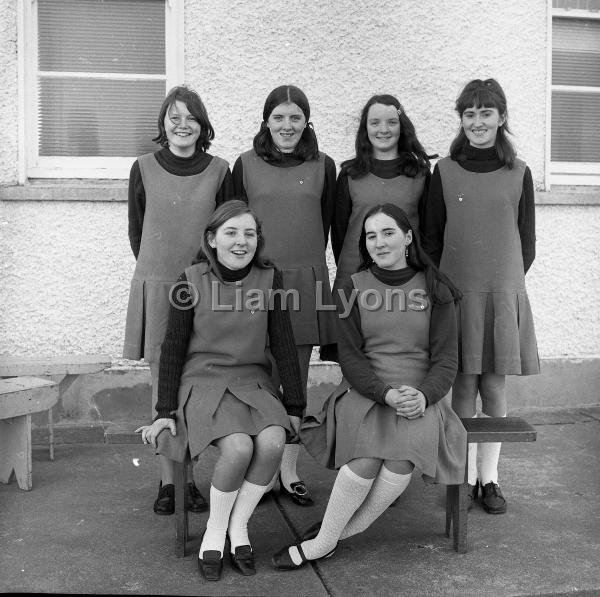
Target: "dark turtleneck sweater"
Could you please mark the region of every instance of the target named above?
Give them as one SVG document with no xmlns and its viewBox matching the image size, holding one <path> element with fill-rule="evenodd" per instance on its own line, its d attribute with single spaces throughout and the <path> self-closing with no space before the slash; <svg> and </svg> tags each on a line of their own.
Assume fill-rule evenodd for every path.
<svg viewBox="0 0 600 597">
<path fill-rule="evenodd" d="M 321 197 L 321 211 L 325 245 L 327 245 L 332 216 L 334 207 L 335 187 L 336 169 L 334 161 L 329 156 L 325 155 L 325 177 L 323 189 Z M 234 192 L 237 197 L 243 198 L 248 201 L 246 190 L 244 186 L 243 163 L 239 156 L 235 163 L 232 171 Z M 279 168 L 288 168 L 297 166 L 303 163 L 303 160 L 291 154 L 282 153 L 278 156 L 282 159 L 267 161 L 269 165 Z"/>
<path fill-rule="evenodd" d="M 455 379 L 458 365 L 458 347 L 455 305 L 449 290 L 443 284 L 438 284 L 438 291 L 442 298 L 432 302 L 429 337 L 430 343 L 430 366 L 426 377 L 417 389 L 422 392 L 429 406 L 437 402 L 446 395 Z M 339 334 L 338 345 L 339 361 L 343 375 L 353 388 L 364 396 L 385 405 L 385 395 L 391 387 L 378 377 L 372 369 L 369 359 L 363 352 L 364 340 L 362 332 L 360 312 L 357 301 L 353 302 L 349 316 L 339 319 Z M 416 275 L 417 271 L 409 267 L 398 270 L 384 270 L 373 264 L 369 269 L 379 281 L 390 286 L 399 286 L 405 284 Z M 346 279 L 339 290 L 349 301 L 354 287 L 351 279 Z M 338 295 L 334 296 L 339 314 L 343 313 L 345 307 Z"/>
<path fill-rule="evenodd" d="M 436 265 L 439 265 L 443 250 L 444 235 L 446 220 L 446 209 L 444 199 L 442 181 L 438 166 L 436 165 L 433 172 L 421 222 L 421 229 L 424 248 Z M 521 241 L 524 272 L 528 271 L 535 258 L 535 198 L 531 170 L 527 166 L 524 173 L 522 192 L 518 209 L 518 228 Z M 468 145 L 465 152 L 465 160 L 457 162 L 461 167 L 470 172 L 485 173 L 495 171 L 503 167 L 494 148 L 479 149 Z"/>
<path fill-rule="evenodd" d="M 133 163 L 130 173 L 128 195 L 129 238 L 131 247 L 136 260 L 139 253 L 142 235 L 142 231 L 146 205 L 146 196 L 138 160 Z M 187 158 L 178 157 L 166 147 L 154 153 L 155 158 L 161 167 L 171 174 L 184 177 L 199 174 L 206 169 L 212 160 L 213 156 L 201 150 L 197 150 L 191 157 Z M 231 174 L 228 170 L 214 200 L 217 206 L 233 197 L 233 182 Z"/>
<path fill-rule="evenodd" d="M 343 169 L 340 173 L 336 183 L 335 200 L 331 228 L 331 236 L 332 248 L 336 264 L 342 249 L 352 210 L 352 200 L 349 190 L 347 171 Z M 370 173 L 379 178 L 386 179 L 395 178 L 402 174 L 402 167 L 406 161 L 403 155 L 391 160 L 383 160 L 373 159 Z M 431 174 L 427 171 L 423 193 L 419 199 L 417 211 L 421 220 L 422 211 L 428 191 Z"/>
<path fill-rule="evenodd" d="M 181 376 L 186 360 L 188 346 L 194 323 L 194 313 L 191 295 L 178 302 L 177 306 L 172 304 L 170 309 L 167 329 L 161 349 L 159 368 L 157 418 L 173 418 L 178 405 L 178 394 Z M 280 374 L 283 391 L 282 403 L 290 415 L 302 416 L 306 403 L 302 383 L 289 312 L 286 308 L 282 310 L 281 293 L 276 293 L 273 302 L 273 308 L 268 311 L 268 333 L 270 349 Z M 250 271 L 252 264 L 240 270 L 231 270 L 219 263 L 219 270 L 224 282 L 236 282 L 246 277 Z M 283 289 L 283 277 L 279 270 L 275 269 L 273 279 L 273 290 Z M 188 282 L 184 272 L 179 278 L 177 282 Z"/>
</svg>

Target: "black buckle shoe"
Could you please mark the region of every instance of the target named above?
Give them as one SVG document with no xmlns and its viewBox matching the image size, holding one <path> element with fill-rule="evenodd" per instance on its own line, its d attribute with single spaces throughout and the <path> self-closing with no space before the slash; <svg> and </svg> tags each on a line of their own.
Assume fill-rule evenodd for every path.
<svg viewBox="0 0 600 597">
<path fill-rule="evenodd" d="M 484 510 L 491 514 L 500 514 L 505 513 L 507 508 L 505 499 L 499 487 L 496 483 L 490 482 L 483 486 L 481 490 L 481 503 Z"/>
<path fill-rule="evenodd" d="M 159 485 L 159 489 L 158 496 L 154 503 L 153 509 L 156 514 L 161 515 L 172 515 L 175 511 L 175 493 L 173 484 L 167 484 L 163 486 L 161 481 Z"/>
<path fill-rule="evenodd" d="M 223 558 L 222 553 L 216 550 L 208 550 L 203 552 L 202 553 L 202 558 L 198 557 L 198 568 L 200 572 L 207 581 L 217 581 L 221 578 L 223 566 Z"/>
<path fill-rule="evenodd" d="M 230 561 L 233 569 L 245 576 L 250 576 L 256 574 L 255 563 L 254 556 L 250 545 L 242 545 L 235 548 L 235 553 L 230 552 Z"/>
<path fill-rule="evenodd" d="M 192 512 L 197 513 L 203 512 L 208 510 L 208 505 L 205 499 L 202 495 L 193 481 L 186 484 L 186 493 L 187 507 L 188 511 Z"/>
<path fill-rule="evenodd" d="M 314 502 L 304 482 L 300 480 L 301 481 L 294 482 L 290 484 L 291 491 L 288 490 L 281 481 L 281 490 L 287 494 L 295 503 L 301 506 L 312 506 Z"/>
</svg>

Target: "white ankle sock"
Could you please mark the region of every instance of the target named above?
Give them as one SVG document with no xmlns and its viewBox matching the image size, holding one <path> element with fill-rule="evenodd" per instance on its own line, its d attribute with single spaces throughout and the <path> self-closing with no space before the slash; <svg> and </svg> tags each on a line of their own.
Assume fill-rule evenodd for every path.
<svg viewBox="0 0 600 597">
<path fill-rule="evenodd" d="M 490 443 L 482 443 L 479 448 L 480 460 L 480 479 L 482 486 L 491 482 L 498 484 L 498 464 L 501 447 L 501 442 L 492 442 Z"/>
<path fill-rule="evenodd" d="M 412 472 L 407 474 L 400 474 L 392 472 L 382 465 L 381 469 L 372 486 L 367 497 L 356 511 L 344 529 L 339 539 L 345 539 L 356 534 L 364 531 L 401 495 L 408 486 L 412 476 Z"/>
<path fill-rule="evenodd" d="M 224 492 L 217 489 L 211 483 L 210 492 L 210 511 L 205 533 L 202 542 L 199 553 L 201 559 L 203 551 L 215 550 L 223 553 L 226 533 L 231 512 L 237 497 L 239 490 L 228 492 Z"/>
<path fill-rule="evenodd" d="M 285 444 L 280 469 L 282 483 L 287 490 L 291 492 L 291 483 L 296 482 L 300 480 L 297 474 L 296 465 L 300 448 L 300 444 Z"/>
<path fill-rule="evenodd" d="M 348 466 L 344 465 L 340 469 L 335 481 L 324 516 L 319 534 L 314 539 L 302 542 L 301 546 L 306 558 L 312 560 L 322 557 L 328 553 L 335 547 L 344 528 L 354 513 L 360 506 L 368 494 L 373 484 L 374 479 L 365 479 L 355 474 Z M 289 548 L 290 557 L 295 564 L 301 564 L 301 558 L 296 546 Z"/>
<path fill-rule="evenodd" d="M 246 480 L 244 480 L 240 489 L 229 519 L 228 532 L 231 544 L 231 552 L 235 554 L 235 547 L 242 545 L 250 545 L 247 527 L 248 522 L 260 499 L 264 495 L 266 486 L 258 485 L 252 483 Z"/>
</svg>

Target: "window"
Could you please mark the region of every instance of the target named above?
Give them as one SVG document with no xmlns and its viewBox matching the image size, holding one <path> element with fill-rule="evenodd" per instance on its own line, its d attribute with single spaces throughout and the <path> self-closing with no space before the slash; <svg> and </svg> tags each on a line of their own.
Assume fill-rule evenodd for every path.
<svg viewBox="0 0 600 597">
<path fill-rule="evenodd" d="M 156 117 L 167 90 L 182 80 L 182 0 L 24 0 L 22 19 L 23 42 L 20 47 L 23 58 L 24 90 L 21 103 L 23 138 L 21 142 L 23 165 L 21 178 L 127 178 L 132 161 L 137 155 L 158 148 L 151 140 L 156 134 Z"/>
<path fill-rule="evenodd" d="M 551 121 L 551 183 L 561 185 L 600 185 L 600 94 L 600 0 L 552 0 L 552 100 Z"/>
</svg>

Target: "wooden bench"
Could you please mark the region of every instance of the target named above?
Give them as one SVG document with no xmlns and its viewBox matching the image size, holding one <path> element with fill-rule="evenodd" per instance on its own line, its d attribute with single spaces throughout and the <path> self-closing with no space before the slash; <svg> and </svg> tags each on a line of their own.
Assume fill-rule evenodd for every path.
<svg viewBox="0 0 600 597">
<path fill-rule="evenodd" d="M 17 377 L 19 378 L 0 379 L 0 482 L 9 483 L 14 472 L 20 489 L 28 490 L 32 489 L 31 414 L 50 409 L 57 402 L 59 394 L 58 384 L 49 380 L 32 377 Z"/>
<path fill-rule="evenodd" d="M 501 417 L 495 418 L 486 417 L 482 418 L 466 418 L 460 419 L 467 432 L 467 443 L 505 442 L 531 442 L 536 440 L 537 434 L 536 430 L 522 418 L 516 417 Z M 468 550 L 468 503 L 467 492 L 468 450 L 465 471 L 465 479 L 463 484 L 457 485 L 451 485 L 447 486 L 446 503 L 446 535 L 450 538 L 450 530 L 453 526 L 453 544 L 456 551 L 465 554 Z"/>
<path fill-rule="evenodd" d="M 22 376 L 47 377 L 58 384 L 58 397 L 61 398 L 72 383 L 80 374 L 88 374 L 101 372 L 112 364 L 109 355 L 98 355 L 69 355 L 56 357 L 52 356 L 26 357 L 12 357 L 0 356 L 0 377 L 18 377 Z M 54 460 L 54 432 L 52 408 L 56 401 L 48 409 L 48 424 L 50 460 Z"/>
</svg>

